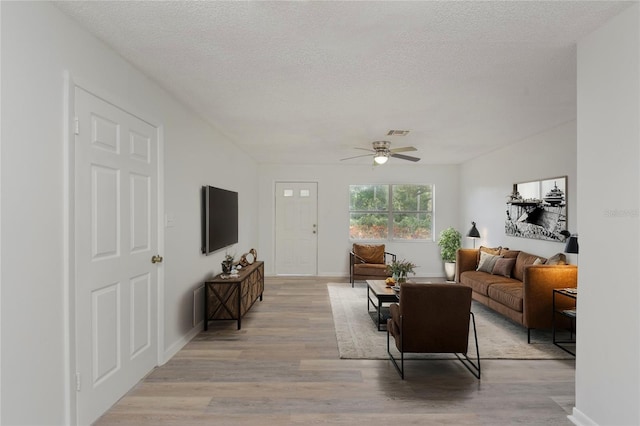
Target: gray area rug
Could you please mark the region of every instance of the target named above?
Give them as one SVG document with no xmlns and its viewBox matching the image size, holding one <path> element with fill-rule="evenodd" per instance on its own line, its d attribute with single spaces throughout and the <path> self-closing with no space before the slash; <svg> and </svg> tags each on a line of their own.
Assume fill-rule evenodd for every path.
<svg viewBox="0 0 640 426">
<path fill-rule="evenodd" d="M 357 283 L 354 289 L 347 283 L 329 283 L 327 286 L 330 298 L 340 358 L 347 359 L 388 359 L 386 348 L 386 331 L 377 331 L 376 325 L 367 309 L 367 288 L 365 283 Z M 525 328 L 501 316 L 483 305 L 474 301 L 471 309 L 475 315 L 480 355 L 480 359 L 573 359 L 573 357 L 552 343 L 551 331 L 543 330 L 532 330 L 531 344 L 527 344 L 527 332 Z M 404 358 L 447 358 L 456 356 L 443 354 L 431 355 L 410 354 Z M 470 331 L 469 356 L 475 358 L 475 345 Z M 393 338 L 391 344 L 393 348 Z"/>
</svg>

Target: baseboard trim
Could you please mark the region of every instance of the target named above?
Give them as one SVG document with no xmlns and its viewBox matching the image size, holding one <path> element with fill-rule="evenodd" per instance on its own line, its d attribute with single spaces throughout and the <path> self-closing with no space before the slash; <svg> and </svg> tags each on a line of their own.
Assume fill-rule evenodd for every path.
<svg viewBox="0 0 640 426">
<path fill-rule="evenodd" d="M 170 360 L 174 356 L 196 336 L 202 331 L 203 327 L 203 321 L 202 321 L 194 327 L 190 332 L 183 336 L 175 342 L 168 348 L 164 352 L 163 364 Z"/>
<path fill-rule="evenodd" d="M 598 426 L 598 424 L 591 419 L 575 407 L 573 409 L 572 415 L 566 417 L 574 424 L 578 426 Z"/>
</svg>

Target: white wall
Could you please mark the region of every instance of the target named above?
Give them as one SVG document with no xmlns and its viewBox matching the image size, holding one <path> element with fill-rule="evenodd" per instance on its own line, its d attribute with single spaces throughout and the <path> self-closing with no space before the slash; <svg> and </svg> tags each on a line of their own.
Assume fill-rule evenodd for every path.
<svg viewBox="0 0 640 426">
<path fill-rule="evenodd" d="M 281 181 L 309 181 L 318 182 L 318 276 L 348 276 L 349 272 L 348 254 L 352 244 L 349 240 L 349 184 L 403 183 L 435 185 L 434 222 L 436 239 L 441 230 L 459 223 L 458 214 L 459 166 L 436 166 L 412 164 L 393 164 L 393 159 L 388 163 L 380 167 L 346 164 L 342 166 L 308 166 L 288 167 L 269 165 L 259 165 L 260 247 L 257 254 L 265 263 L 265 274 L 274 274 L 274 239 L 275 183 Z M 444 275 L 442 262 L 436 242 L 410 242 L 385 242 L 387 250 L 394 253 L 401 259 L 405 258 L 417 264 L 416 277 L 440 277 Z"/>
<path fill-rule="evenodd" d="M 640 237 L 640 184 L 640 7 L 636 4 L 578 43 L 578 180 L 578 210 L 580 253 L 578 327 L 576 378 L 576 406 L 574 410 L 574 423 L 586 425 L 640 425 L 640 285 L 639 281 Z"/>
<path fill-rule="evenodd" d="M 235 148 L 221 135 L 100 42 L 95 39 L 47 2 L 1 2 L 2 95 L 1 224 L 2 281 L 1 320 L 1 425 L 58 425 L 70 422 L 65 387 L 71 372 L 67 372 L 65 336 L 67 332 L 65 307 L 67 284 L 64 279 L 64 127 L 64 72 L 68 69 L 73 78 L 94 87 L 114 102 L 129 106 L 164 128 L 165 211 L 175 217 L 175 227 L 166 228 L 164 259 L 165 290 L 164 353 L 171 356 L 195 331 L 192 327 L 193 290 L 208 276 L 219 270 L 224 251 L 208 257 L 200 255 L 200 185 L 208 184 L 238 191 L 240 195 L 240 242 L 234 250 L 241 252 L 257 245 L 257 176 L 254 162 Z"/>
<path fill-rule="evenodd" d="M 471 221 L 475 221 L 482 237 L 475 245 L 510 247 L 547 257 L 564 250 L 564 244 L 553 242 L 507 236 L 504 229 L 507 197 L 512 191 L 512 184 L 567 175 L 568 227 L 571 232 L 577 232 L 576 207 L 577 192 L 576 194 L 576 122 L 572 121 L 532 136 L 520 142 L 465 163 L 461 167 L 461 223 L 461 227 L 467 233 Z M 465 241 L 466 247 L 472 247 L 472 242 Z M 574 264 L 575 258 L 571 259 Z"/>
</svg>

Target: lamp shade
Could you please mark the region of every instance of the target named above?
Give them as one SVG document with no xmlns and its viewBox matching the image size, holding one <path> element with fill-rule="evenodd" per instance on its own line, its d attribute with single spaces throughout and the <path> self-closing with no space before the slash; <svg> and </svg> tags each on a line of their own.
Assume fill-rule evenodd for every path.
<svg viewBox="0 0 640 426">
<path fill-rule="evenodd" d="M 471 222 L 472 224 L 472 226 L 470 230 L 468 231 L 467 236 L 468 238 L 472 238 L 476 239 L 481 237 L 480 236 L 478 229 L 476 228 L 476 224 L 475 222 Z"/>
<path fill-rule="evenodd" d="M 375 163 L 382 165 L 382 164 L 386 163 L 388 159 L 388 155 L 387 155 L 383 153 L 379 153 L 375 155 L 374 158 Z"/>
<path fill-rule="evenodd" d="M 575 254 L 579 254 L 578 235 L 576 234 L 572 234 L 567 240 L 567 242 L 565 248 L 565 253 Z"/>
</svg>

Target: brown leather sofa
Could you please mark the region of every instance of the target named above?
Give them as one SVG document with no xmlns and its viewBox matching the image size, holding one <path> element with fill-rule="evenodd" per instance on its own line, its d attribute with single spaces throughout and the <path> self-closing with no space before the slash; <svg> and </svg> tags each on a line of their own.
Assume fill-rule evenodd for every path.
<svg viewBox="0 0 640 426">
<path fill-rule="evenodd" d="M 387 266 L 388 261 L 396 261 L 396 255 L 385 251 L 385 244 L 360 244 L 354 243 L 350 252 L 349 258 L 350 266 L 350 281 L 353 288 L 355 280 L 359 280 L 374 279 L 383 280 L 390 276 Z"/>
<path fill-rule="evenodd" d="M 527 328 L 529 343 L 531 329 L 547 329 L 552 327 L 552 308 L 553 288 L 577 288 L 577 266 L 564 264 L 564 255 L 558 254 L 549 259 L 522 251 L 499 248 L 488 248 L 482 247 L 478 249 L 458 249 L 456 257 L 456 282 L 472 288 L 472 298 Z M 485 253 L 482 257 L 486 260 L 493 256 L 490 260 L 495 261 L 493 270 L 489 271 L 486 262 L 481 266 L 481 252 Z M 557 308 L 569 308 L 562 305 L 565 298 L 559 298 Z"/>
</svg>

